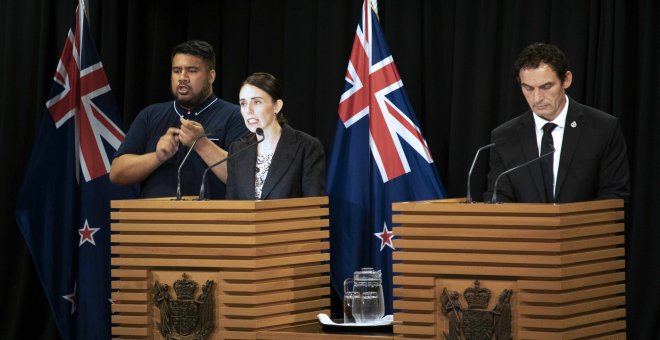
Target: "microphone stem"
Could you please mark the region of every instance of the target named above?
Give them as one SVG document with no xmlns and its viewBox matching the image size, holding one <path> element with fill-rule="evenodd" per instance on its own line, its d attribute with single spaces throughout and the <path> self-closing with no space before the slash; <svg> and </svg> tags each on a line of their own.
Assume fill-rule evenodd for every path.
<svg viewBox="0 0 660 340">
<path fill-rule="evenodd" d="M 207 200 L 205 192 L 205 179 L 208 171 L 226 161 L 234 155 L 238 154 L 243 151 L 250 148 L 255 146 L 265 140 L 265 136 L 263 136 L 263 130 L 257 128 L 257 134 L 262 136 L 261 140 L 258 140 L 254 143 L 238 151 L 231 155 L 229 155 L 223 159 L 213 164 L 204 170 L 202 177 L 201 185 L 198 200 L 202 201 L 203 200 Z"/>
<path fill-rule="evenodd" d="M 184 165 L 186 161 L 198 140 L 209 135 L 210 134 L 205 134 L 196 138 L 193 142 L 183 159 L 177 171 L 177 183 L 176 196 L 176 200 L 182 200 L 181 187 L 180 173 L 183 165 Z"/>
<path fill-rule="evenodd" d="M 553 148 L 552 150 L 538 157 L 518 165 L 510 169 L 503 172 L 497 177 L 493 186 L 493 194 L 491 199 L 491 203 L 497 203 L 497 188 L 500 178 L 509 173 L 516 170 L 526 166 L 543 158 L 554 153 L 555 149 Z"/>
<path fill-rule="evenodd" d="M 205 169 L 202 176 L 202 180 L 198 200 L 206 200 L 205 189 L 205 179 L 207 174 L 209 170 L 218 165 L 222 163 L 228 159 L 228 157 L 227 157 L 222 160 Z"/>
<path fill-rule="evenodd" d="M 476 153 L 471 166 L 469 170 L 467 182 L 467 186 L 466 203 L 472 203 L 471 190 L 471 176 L 476 163 L 478 157 L 481 151 L 488 148 L 492 147 L 496 145 L 495 143 L 491 143 L 489 144 L 484 146 L 478 149 Z"/>
</svg>

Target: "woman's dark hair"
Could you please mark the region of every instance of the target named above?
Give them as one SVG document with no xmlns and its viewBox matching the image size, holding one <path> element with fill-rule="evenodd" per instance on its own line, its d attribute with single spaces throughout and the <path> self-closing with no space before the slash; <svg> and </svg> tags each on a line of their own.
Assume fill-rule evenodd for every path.
<svg viewBox="0 0 660 340">
<path fill-rule="evenodd" d="M 249 85 L 254 86 L 264 91 L 272 98 L 273 102 L 276 102 L 278 100 L 283 100 L 283 92 L 281 84 L 277 78 L 272 75 L 268 73 L 258 72 L 251 75 L 242 82 L 241 88 L 245 85 Z M 277 120 L 280 125 L 284 125 L 286 122 L 282 109 L 276 115 Z"/>
<path fill-rule="evenodd" d="M 555 45 L 539 42 L 527 46 L 519 55 L 514 65 L 514 75 L 516 80 L 520 82 L 519 72 L 523 69 L 537 69 L 542 62 L 550 66 L 556 73 L 561 82 L 563 83 L 568 69 L 568 62 L 563 52 Z"/>
<path fill-rule="evenodd" d="M 209 71 L 215 69 L 216 58 L 213 47 L 208 43 L 204 41 L 198 40 L 189 40 L 178 45 L 173 48 L 171 56 L 172 60 L 176 54 L 183 54 L 192 55 L 201 58 L 205 63 Z"/>
</svg>

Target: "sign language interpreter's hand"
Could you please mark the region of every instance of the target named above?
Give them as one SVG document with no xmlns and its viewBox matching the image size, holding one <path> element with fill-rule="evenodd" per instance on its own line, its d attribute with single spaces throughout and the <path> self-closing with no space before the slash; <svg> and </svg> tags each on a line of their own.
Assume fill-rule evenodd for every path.
<svg viewBox="0 0 660 340">
<path fill-rule="evenodd" d="M 181 125 L 179 137 L 180 142 L 189 148 L 194 142 L 194 141 L 200 137 L 203 137 L 205 133 L 203 126 L 198 122 L 181 118 Z"/>
<path fill-rule="evenodd" d="M 156 151 L 156 156 L 159 162 L 163 163 L 174 155 L 178 150 L 180 139 L 180 129 L 172 127 L 168 129 L 166 133 L 162 136 L 160 138 L 157 144 Z"/>
</svg>

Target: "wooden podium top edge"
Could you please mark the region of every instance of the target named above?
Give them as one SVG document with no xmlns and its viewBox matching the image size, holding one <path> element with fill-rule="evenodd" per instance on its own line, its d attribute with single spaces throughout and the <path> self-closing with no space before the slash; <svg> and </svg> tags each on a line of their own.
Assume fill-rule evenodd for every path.
<svg viewBox="0 0 660 340">
<path fill-rule="evenodd" d="M 213 210 L 223 209 L 240 210 L 254 210 L 313 206 L 328 205 L 328 196 L 319 196 L 312 197 L 265 200 L 215 200 L 199 201 L 194 197 L 184 197 L 183 200 L 177 201 L 172 197 L 139 199 L 117 200 L 111 200 L 111 209 L 178 209 L 182 208 L 186 209 Z"/>
<path fill-rule="evenodd" d="M 495 204 L 487 203 L 465 203 L 465 198 L 453 198 L 449 199 L 445 199 L 411 202 L 405 202 L 393 203 L 392 211 L 399 212 L 454 212 L 477 213 L 518 213 L 522 212 L 531 214 L 536 213 L 562 214 L 598 210 L 602 210 L 623 209 L 625 202 L 621 199 L 615 199 L 568 203 L 555 204 L 539 203 L 499 203 Z"/>
</svg>

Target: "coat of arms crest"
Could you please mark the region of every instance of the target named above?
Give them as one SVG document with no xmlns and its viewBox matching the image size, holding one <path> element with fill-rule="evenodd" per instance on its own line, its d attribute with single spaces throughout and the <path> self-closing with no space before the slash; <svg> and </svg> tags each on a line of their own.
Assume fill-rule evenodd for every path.
<svg viewBox="0 0 660 340">
<path fill-rule="evenodd" d="M 198 298 L 194 300 L 194 295 L 198 285 L 195 281 L 188 279 L 184 272 L 182 278 L 174 282 L 173 286 L 177 299 L 173 299 L 170 295 L 168 284 L 163 284 L 155 283 L 152 292 L 154 304 L 159 308 L 161 321 L 158 325 L 158 329 L 165 340 L 206 340 L 214 327 L 214 308 L 212 290 L 214 284 L 214 280 L 207 280 Z"/>
<path fill-rule="evenodd" d="M 512 339 L 511 334 L 511 312 L 510 299 L 513 291 L 507 289 L 503 290 L 493 311 L 487 310 L 489 302 L 491 298 L 491 292 L 489 289 L 480 287 L 480 281 L 476 280 L 473 287 L 466 288 L 463 295 L 469 307 L 466 310 L 459 301 L 460 295 L 457 291 L 448 291 L 445 287 L 441 295 L 442 312 L 449 320 L 449 332 L 444 333 L 445 339 L 450 340 L 508 340 Z"/>
</svg>

